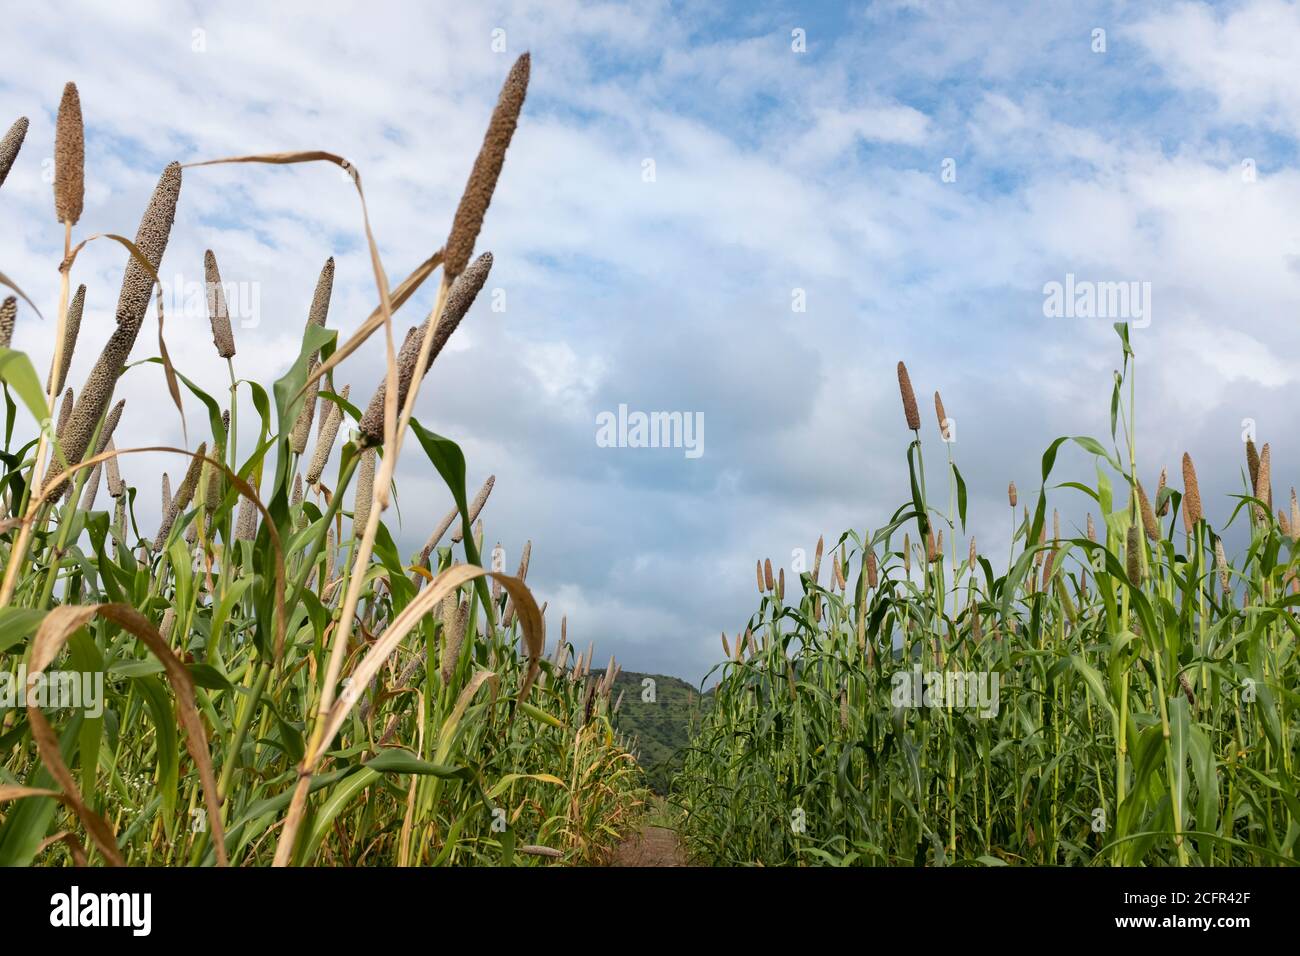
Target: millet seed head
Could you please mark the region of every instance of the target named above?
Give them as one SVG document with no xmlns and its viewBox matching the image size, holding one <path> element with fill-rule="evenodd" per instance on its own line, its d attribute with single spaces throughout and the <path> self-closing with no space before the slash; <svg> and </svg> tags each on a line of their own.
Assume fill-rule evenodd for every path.
<svg viewBox="0 0 1300 956">
<path fill-rule="evenodd" d="M 485 283 L 493 263 L 492 253 L 488 252 L 480 256 L 456 279 L 448 293 L 441 316 L 434 330 L 425 372 L 430 368 L 465 315 Z M 413 380 L 426 325 L 409 329 L 396 359 L 398 385 L 397 408 L 402 409 Z M 371 447 L 382 444 L 384 428 L 384 408 L 387 379 L 381 381 L 358 426 L 362 444 Z"/>
<path fill-rule="evenodd" d="M 481 487 L 475 497 L 470 503 L 468 511 L 468 518 L 471 525 L 478 519 L 494 487 L 495 481 L 495 475 L 490 475 Z M 453 530 L 451 538 L 452 543 L 459 543 L 463 537 L 463 525 Z"/>
<path fill-rule="evenodd" d="M 0 304 L 0 348 L 7 349 L 11 347 L 13 333 L 16 325 L 17 301 L 15 296 L 7 296 Z"/>
<path fill-rule="evenodd" d="M 256 537 L 257 525 L 257 509 L 251 498 L 241 495 L 240 504 L 237 514 L 235 529 L 235 540 L 252 540 Z M 255 482 L 250 482 L 255 492 L 257 487 Z"/>
<path fill-rule="evenodd" d="M 107 487 L 109 495 L 114 498 L 120 498 L 125 492 L 125 485 L 121 478 L 117 455 L 106 460 L 106 466 Z M 115 446 L 109 441 L 106 450 L 115 451 Z"/>
<path fill-rule="evenodd" d="M 309 310 L 307 327 L 324 327 L 327 319 L 335 270 L 335 260 L 330 256 L 322 268 Z M 314 418 L 318 395 L 319 385 L 314 385 L 308 392 L 290 435 L 290 450 L 299 456 L 304 453 Z M 319 353 L 313 353 L 308 371 L 309 380 L 319 366 Z"/>
<path fill-rule="evenodd" d="M 1160 526 L 1152 506 L 1151 502 L 1139 480 L 1137 487 L 1142 524 L 1148 538 L 1153 542 L 1158 542 L 1160 538 Z"/>
<path fill-rule="evenodd" d="M 468 263 L 497 183 L 526 95 L 530 71 L 530 54 L 524 53 L 515 62 L 502 88 L 481 147 L 458 206 L 446 244 L 443 267 L 445 276 L 452 280 L 458 276 Z"/>
<path fill-rule="evenodd" d="M 1271 512 L 1272 506 L 1271 473 L 1271 454 L 1270 445 L 1266 441 L 1260 451 L 1258 470 L 1254 487 L 1254 496 L 1263 502 L 1267 509 Z M 1267 512 L 1262 512 L 1263 516 L 1267 517 Z"/>
<path fill-rule="evenodd" d="M 57 220 L 74 226 L 83 212 L 84 194 L 84 132 L 79 94 L 75 83 L 70 82 L 65 85 L 56 119 L 54 191 Z"/>
<path fill-rule="evenodd" d="M 204 262 L 207 306 L 213 335 L 214 344 L 220 357 L 228 359 L 236 354 L 235 346 L 224 289 L 214 253 L 210 249 L 205 251 Z"/>
<path fill-rule="evenodd" d="M 918 432 L 921 426 L 918 406 L 909 375 L 904 363 L 900 361 L 897 366 L 897 375 L 907 426 L 911 431 Z"/>
<path fill-rule="evenodd" d="M 63 388 L 74 352 L 84 309 L 86 286 L 82 283 L 77 289 L 69 305 L 66 321 L 64 341 L 56 379 L 52 384 L 47 380 L 47 391 L 57 392 Z"/>
<path fill-rule="evenodd" d="M 309 388 L 305 397 L 300 412 L 290 433 L 289 442 L 290 450 L 296 455 L 302 455 L 305 451 L 315 413 L 315 408 L 318 397 L 318 391 L 325 383 L 318 381 Z M 314 375 L 320 364 L 319 359 L 313 355 L 308 368 L 308 381 Z"/>
<path fill-rule="evenodd" d="M 1135 588 L 1140 588 L 1142 584 L 1142 573 L 1141 556 L 1139 550 L 1141 546 L 1141 535 L 1136 524 L 1131 524 L 1127 530 L 1126 539 L 1126 567 L 1129 583 Z"/>
<path fill-rule="evenodd" d="M 444 600 L 444 605 L 447 609 L 443 615 L 445 646 L 443 650 L 440 672 L 444 683 L 449 683 L 453 675 L 468 628 L 468 602 L 455 603 L 458 595 L 454 592 Z M 452 602 L 449 608 L 445 602 Z"/>
<path fill-rule="evenodd" d="M 1188 453 L 1184 453 L 1182 460 L 1182 471 L 1184 486 L 1183 509 L 1184 521 L 1186 530 L 1190 534 L 1196 523 L 1203 518 L 1202 503 L 1194 465 Z"/>
<path fill-rule="evenodd" d="M 342 408 L 337 402 L 330 402 L 320 425 L 312 458 L 307 471 L 306 479 L 309 484 L 314 485 L 318 484 L 338 434 L 342 419 Z M 346 402 L 350 393 L 350 386 L 345 385 L 340 395 Z"/>
<path fill-rule="evenodd" d="M 206 456 L 207 446 L 205 442 L 200 444 L 194 457 L 191 457 L 185 474 L 179 487 L 168 503 L 153 545 L 153 551 L 160 551 L 177 519 L 189 505 L 197 488 Z M 167 490 L 164 485 L 164 497 Z"/>
<path fill-rule="evenodd" d="M 12 125 L 0 141 L 0 186 L 3 184 L 22 145 L 28 128 L 29 122 L 26 117 L 19 117 Z"/>
<path fill-rule="evenodd" d="M 372 510 L 377 453 L 375 449 L 369 448 L 363 451 L 358 471 L 357 487 L 355 492 L 353 522 L 354 534 L 360 539 L 367 525 Z"/>
<path fill-rule="evenodd" d="M 332 295 L 332 288 L 335 272 L 335 259 L 331 256 L 325 262 L 319 275 L 309 312 L 308 324 L 323 328 L 327 319 Z"/>
<path fill-rule="evenodd" d="M 79 395 L 68 424 L 64 450 L 70 462 L 81 462 L 94 426 L 110 401 L 116 381 L 133 346 L 148 306 L 153 280 L 133 255 L 128 261 L 116 313 L 117 326 L 88 377 Z M 181 184 L 181 168 L 174 162 L 166 167 L 152 196 L 136 235 L 135 244 L 156 272 L 160 264 L 170 235 Z"/>
<path fill-rule="evenodd" d="M 179 164 L 173 161 L 164 170 L 156 187 L 136 233 L 135 244 L 156 272 L 160 265 L 170 236 L 182 181 L 182 172 Z M 154 281 L 133 255 L 128 261 L 116 311 L 116 320 L 119 325 L 132 325 L 137 332 L 147 310 Z"/>
</svg>

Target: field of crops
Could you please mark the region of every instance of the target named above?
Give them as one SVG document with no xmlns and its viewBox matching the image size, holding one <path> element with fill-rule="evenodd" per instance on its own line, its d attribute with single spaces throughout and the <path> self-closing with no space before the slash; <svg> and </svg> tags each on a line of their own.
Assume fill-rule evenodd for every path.
<svg viewBox="0 0 1300 956">
<path fill-rule="evenodd" d="M 1201 491 L 1190 455 L 1172 477 L 1136 447 L 1136 354 L 1121 322 L 1107 436 L 1051 441 L 1035 488 L 1007 488 L 1006 537 L 977 544 L 968 529 L 968 495 L 939 393 L 932 442 L 905 366 L 896 368 L 907 440 L 897 485 L 911 494 L 876 526 L 817 543 L 811 567 L 756 564 L 757 610 L 738 633 L 721 636 L 722 661 L 697 690 L 649 675 L 593 669 L 594 647 L 575 655 L 564 620 L 551 630 L 527 583 L 531 542 L 513 575 L 485 553 L 492 476 L 472 496 L 462 447 L 414 418 L 420 385 L 487 283 L 494 259 L 474 250 L 525 100 L 531 63 L 526 53 L 510 69 L 443 246 L 391 285 L 371 229 L 359 172 L 341 156 L 321 151 L 248 155 L 165 167 L 134 235 L 79 233 L 89 163 L 77 87 L 67 84 L 53 131 L 54 219 L 62 246 L 57 314 L 42 316 L 12 271 L 0 271 L 0 372 L 6 404 L 0 483 L 0 865 L 582 865 L 620 859 L 731 865 L 1011 865 L 1272 866 L 1297 863 L 1300 816 L 1296 770 L 1300 503 L 1275 485 L 1269 444 L 1223 449 L 1241 462 L 1242 486 Z M 273 382 L 244 379 L 215 249 L 203 261 L 214 354 L 230 385 L 212 394 L 168 356 L 160 272 L 185 182 L 213 164 L 311 164 L 338 165 L 357 199 L 377 303 L 359 324 L 332 314 L 335 260 L 322 264 L 296 350 Z M 89 242 L 113 243 L 125 266 L 112 334 L 101 344 L 80 333 L 88 288 L 77 282 L 78 256 Z M 436 473 L 453 505 L 413 555 L 398 546 L 395 473 L 403 465 Z M 118 447 L 114 434 L 124 416 L 167 412 L 183 425 L 184 446 Z M 168 390 L 157 409 L 131 409 L 114 392 L 129 375 L 160 375 Z M 427 318 L 397 336 L 393 317 L 437 273 L 437 292 Z M 350 381 L 358 348 L 378 333 L 387 351 L 378 381 Z M 0 187 L 22 154 L 30 123 L 20 118 L 0 140 Z M 1066 445 L 1094 460 L 1095 479 L 1062 478 L 1056 459 Z M 17 322 L 44 322 L 39 355 L 9 348 Z M 67 382 L 74 356 L 97 356 L 83 382 Z M 158 354 L 133 354 L 154 315 Z M 144 500 L 160 501 L 160 523 L 141 526 Z"/>
<path fill-rule="evenodd" d="M 0 533 L 0 693 L 0 865 L 488 864 L 582 862 L 598 859 L 636 819 L 644 793 L 635 763 L 609 721 L 616 667 L 593 676 L 591 649 L 575 659 L 562 634 L 547 647 L 544 615 L 525 583 L 531 547 L 514 575 L 484 568 L 484 512 L 493 480 L 470 501 L 462 450 L 412 417 L 420 383 L 486 282 L 493 257 L 472 254 L 528 89 L 528 54 L 511 68 L 444 246 L 392 288 L 370 231 L 359 173 L 339 156 L 317 151 L 229 158 L 220 163 L 335 163 L 351 175 L 372 262 L 378 303 L 369 317 L 341 341 L 330 311 L 335 261 L 326 261 L 310 303 L 299 352 L 273 384 L 243 379 L 215 252 L 203 263 L 216 361 L 229 368 L 229 393 L 209 395 L 168 358 L 159 274 L 185 177 L 202 176 L 205 162 L 165 168 L 132 241 L 113 233 L 76 238 L 88 169 L 78 90 L 67 84 L 54 131 L 54 209 L 64 243 L 58 314 L 40 317 L 13 274 L 0 274 L 12 293 L 0 308 L 0 370 L 6 398 Z M 414 558 L 403 558 L 389 528 L 396 464 L 403 449 L 443 479 L 454 506 Z M 186 447 L 120 448 L 112 439 L 122 416 L 163 413 L 112 402 L 120 376 L 157 374 L 161 365 L 177 415 L 189 408 Z M 77 255 L 89 241 L 119 242 L 125 266 L 114 331 L 102 347 L 78 337 L 86 288 L 74 288 Z M 386 341 L 388 365 L 380 382 L 347 383 L 349 355 L 377 331 Z M 395 342 L 392 316 L 440 269 L 440 283 L 430 315 Z M 15 322 L 45 321 L 48 352 L 33 356 L 9 349 Z M 158 356 L 128 364 L 158 287 Z M 21 155 L 29 124 L 24 117 L 0 140 L 0 186 Z M 102 348 L 84 384 L 65 383 L 74 351 Z M 141 528 L 136 507 L 162 489 L 161 527 Z M 141 467 L 142 452 L 172 456 L 179 481 Z M 367 406 L 348 399 L 374 386 Z"/>
<path fill-rule="evenodd" d="M 1219 490 L 1230 518 L 1218 529 L 1206 519 L 1193 461 L 1183 456 L 1180 491 L 1161 474 L 1152 496 L 1137 475 L 1156 471 L 1135 448 L 1135 360 L 1126 325 L 1120 324 L 1122 364 L 1115 377 L 1108 440 L 1058 438 L 1043 455 L 1041 487 L 1008 493 L 1010 539 L 985 550 L 965 535 L 967 492 L 950 443 L 938 442 L 938 479 L 924 467 L 921 414 L 905 366 L 897 366 L 905 423 L 913 437 L 905 452 L 911 498 L 872 531 L 848 531 L 824 553 L 819 540 L 813 567 L 789 579 L 764 561 L 756 568 L 760 605 L 743 632 L 724 644 L 717 689 L 674 787 L 694 859 L 713 864 L 1043 865 L 1272 865 L 1296 863 L 1300 816 L 1297 794 L 1297 545 L 1300 521 L 1295 493 L 1274 505 L 1269 445 L 1244 447 L 1242 488 Z M 1096 480 L 1089 484 L 1052 477 L 1058 452 L 1068 441 L 1096 458 Z M 1230 561 L 1220 537 L 1228 525 L 1249 527 L 1248 548 Z M 1063 533 L 1058 506 L 1088 509 L 1085 527 Z M 937 438 L 946 438 L 947 416 L 936 392 Z"/>
</svg>

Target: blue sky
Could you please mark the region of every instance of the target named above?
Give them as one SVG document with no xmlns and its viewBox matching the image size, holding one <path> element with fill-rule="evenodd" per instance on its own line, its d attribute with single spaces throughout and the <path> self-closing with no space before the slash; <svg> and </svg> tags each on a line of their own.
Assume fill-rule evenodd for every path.
<svg viewBox="0 0 1300 956">
<path fill-rule="evenodd" d="M 894 364 L 904 358 L 926 406 L 924 441 L 942 457 L 928 398 L 937 387 L 958 427 L 954 453 L 970 488 L 971 531 L 985 542 L 1006 539 L 1005 484 L 1034 487 L 1041 452 L 1057 434 L 1104 434 L 1116 339 L 1108 321 L 1043 317 L 1043 285 L 1072 273 L 1086 280 L 1151 282 L 1152 325 L 1137 331 L 1140 471 L 1146 484 L 1190 450 L 1226 521 L 1240 468 L 1240 420 L 1254 417 L 1263 441 L 1291 430 L 1300 272 L 1298 9 L 1279 0 L 1206 3 L 591 4 L 554 2 L 386 5 L 381 23 L 365 5 L 138 4 L 125 11 L 68 3 L 10 14 L 0 124 L 26 114 L 33 122 L 23 154 L 0 195 L 0 267 L 54 311 L 58 233 L 41 160 L 52 154 L 53 116 L 64 81 L 77 80 L 87 123 L 88 187 L 81 232 L 132 231 L 162 165 L 257 151 L 323 147 L 360 167 L 389 275 L 397 280 L 441 243 L 501 80 L 518 52 L 533 52 L 531 94 L 479 245 L 497 257 L 488 287 L 505 293 L 504 313 L 480 300 L 425 384 L 416 415 L 466 448 L 472 484 L 497 474 L 486 530 L 514 562 L 525 539 L 534 540 L 530 582 L 581 646 L 590 640 L 631 668 L 700 678 L 754 607 L 753 560 L 789 566 L 793 549 L 881 524 L 908 492 Z M 334 169 L 237 167 L 188 171 L 163 275 L 199 279 L 204 248 L 216 251 L 224 277 L 258 291 L 257 326 L 236 329 L 239 374 L 267 382 L 282 372 L 295 348 L 321 262 L 339 257 L 331 327 L 351 331 L 375 301 L 355 195 Z M 619 407 L 704 413 L 706 453 L 596 446 L 596 415 Z M 179 423 L 158 409 L 160 375 L 150 366 L 128 376 L 119 445 L 179 440 Z M 411 453 L 399 470 L 400 540 L 414 551 L 450 501 Z M 77 263 L 89 290 L 85 342 L 106 338 L 123 264 L 119 248 L 96 242 Z M 169 351 L 185 373 L 215 390 L 224 380 L 202 313 L 169 317 Z M 380 374 L 378 341 L 339 378 L 367 397 Z M 24 312 L 15 341 L 47 362 L 48 332 Z M 1273 444 L 1275 472 L 1290 475 L 1293 454 L 1284 440 Z M 399 332 L 429 309 L 431 290 L 408 305 Z M 157 491 L 141 477 L 142 521 L 149 527 Z M 94 359 L 88 345 L 73 363 L 74 386 Z M 1067 520 L 1081 520 L 1079 501 L 1060 498 Z M 805 31 L 807 52 L 792 51 L 792 30 Z M 1085 469 L 1088 459 L 1069 452 L 1062 468 Z M 147 332 L 135 357 L 152 354 Z"/>
</svg>

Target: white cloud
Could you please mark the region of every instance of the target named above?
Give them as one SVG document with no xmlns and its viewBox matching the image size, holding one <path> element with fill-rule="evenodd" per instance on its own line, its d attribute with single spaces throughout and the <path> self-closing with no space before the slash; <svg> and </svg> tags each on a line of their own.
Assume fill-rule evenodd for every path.
<svg viewBox="0 0 1300 956">
<path fill-rule="evenodd" d="M 1210 94 L 1216 102 L 1220 119 L 1230 122 L 1261 123 L 1292 134 L 1300 125 L 1300 88 L 1295 81 L 1296 52 L 1300 47 L 1300 5 L 1282 0 L 1249 0 L 1223 12 L 1206 3 L 1182 3 L 1155 13 L 1133 26 L 1131 31 L 1179 87 Z"/>
<path fill-rule="evenodd" d="M 92 3 L 12 11 L 0 126 L 22 111 L 33 119 L 26 147 L 0 194 L 0 266 L 53 314 L 61 239 L 39 161 L 52 153 L 53 113 L 63 81 L 77 79 L 89 128 L 87 206 L 79 232 L 132 232 L 162 163 L 263 150 L 331 148 L 358 163 L 390 278 L 395 281 L 441 244 L 500 82 L 515 52 L 533 50 L 531 95 L 479 244 L 497 255 L 489 287 L 507 291 L 506 313 L 479 302 L 422 390 L 418 416 L 465 447 L 473 482 L 497 473 L 487 533 L 510 544 L 536 539 L 532 578 L 574 629 L 639 666 L 699 677 L 753 606 L 752 562 L 837 533 L 841 524 L 878 526 L 907 491 L 893 362 L 905 357 L 923 394 L 939 388 L 961 427 L 957 453 L 975 506 L 998 501 L 1010 477 L 1033 481 L 1042 447 L 1056 434 L 1102 433 L 1117 342 L 1107 322 L 1049 322 L 1041 316 L 1041 285 L 1066 273 L 1153 282 L 1153 327 L 1136 334 L 1145 444 L 1163 454 L 1177 432 L 1238 418 L 1293 383 L 1300 177 L 1293 158 L 1300 101 L 1289 67 L 1300 44 L 1295 5 L 1255 0 L 1222 12 L 1190 3 L 1139 11 L 1093 3 L 1059 16 L 1036 8 L 1016 18 L 964 3 L 878 5 L 814 36 L 806 60 L 790 53 L 786 18 L 762 6 L 709 19 L 666 6 L 529 1 L 468 6 L 451 19 L 414 2 L 389 8 L 397 28 L 379 30 L 355 10 L 324 17 L 308 6 L 218 4 L 201 15 L 165 4 L 109 13 Z M 188 169 L 164 274 L 197 274 L 205 247 L 216 251 L 225 280 L 258 283 L 262 324 L 238 330 L 237 374 L 269 384 L 291 361 L 322 260 L 338 257 L 331 326 L 350 332 L 376 301 L 354 191 L 331 167 Z M 595 453 L 590 408 L 607 400 L 706 411 L 709 449 L 699 462 Z M 74 277 L 90 286 L 83 338 L 70 379 L 77 387 L 110 329 L 124 252 L 100 241 L 84 250 Z M 120 445 L 180 441 L 155 365 L 128 374 Z M 403 542 L 417 547 L 448 501 L 414 450 L 399 473 Z M 172 316 L 166 334 L 176 365 L 217 396 L 229 387 L 204 321 Z M 382 344 L 376 336 L 339 376 L 362 406 L 378 379 Z M 1286 141 L 1244 184 L 1235 136 L 1258 143 L 1262 131 Z M 142 522 L 151 527 L 160 461 L 126 464 L 126 479 L 141 475 Z M 48 361 L 48 329 L 23 312 L 16 343 Z M 1112 61 L 1088 53 L 1088 27 L 1112 23 Z M 397 338 L 433 305 L 430 287 L 397 317 Z M 942 182 L 939 162 L 957 156 L 958 181 Z M 495 27 L 507 30 L 508 55 L 489 49 Z M 151 319 L 135 357 L 157 351 Z M 791 312 L 792 288 L 806 290 L 808 312 Z M 193 29 L 206 30 L 206 53 L 191 50 Z M 644 158 L 656 160 L 656 182 L 642 182 Z M 1000 513 L 978 525 L 1002 534 Z"/>
</svg>

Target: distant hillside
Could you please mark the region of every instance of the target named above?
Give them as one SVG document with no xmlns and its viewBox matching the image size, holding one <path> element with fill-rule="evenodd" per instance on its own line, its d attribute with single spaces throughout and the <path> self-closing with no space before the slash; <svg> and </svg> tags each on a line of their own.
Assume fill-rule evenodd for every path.
<svg viewBox="0 0 1300 956">
<path fill-rule="evenodd" d="M 611 698 L 616 701 L 621 691 L 624 699 L 613 721 L 617 729 L 628 737 L 651 786 L 658 793 L 666 793 L 670 776 L 680 766 L 682 749 L 688 744 L 693 716 L 698 727 L 702 696 L 695 687 L 676 677 L 630 672 L 619 672 Z M 703 697 L 703 706 L 707 707 L 712 695 Z"/>
</svg>

